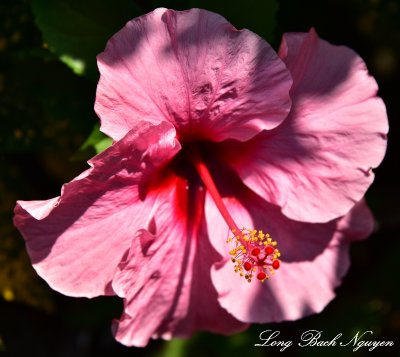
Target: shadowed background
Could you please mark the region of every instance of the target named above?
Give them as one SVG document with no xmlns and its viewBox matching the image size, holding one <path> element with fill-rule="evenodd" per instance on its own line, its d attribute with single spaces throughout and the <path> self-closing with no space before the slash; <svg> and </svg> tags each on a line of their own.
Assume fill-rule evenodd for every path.
<svg viewBox="0 0 400 357">
<path fill-rule="evenodd" d="M 283 337 L 297 341 L 302 332 L 311 329 L 323 330 L 328 339 L 341 332 L 350 339 L 357 331 L 374 330 L 373 339 L 395 341 L 395 349 L 376 350 L 384 353 L 398 351 L 400 342 L 400 293 L 398 284 L 400 219 L 398 177 L 399 161 L 400 67 L 400 2 L 396 0 L 331 0 L 327 1 L 297 0 L 268 1 L 256 0 L 237 1 L 187 0 L 105 0 L 93 1 L 61 0 L 54 2 L 42 0 L 1 0 L 0 9 L 0 356 L 132 356 L 240 356 L 244 354 L 250 357 L 278 353 L 277 349 L 255 348 L 260 332 L 266 329 L 279 329 Z M 366 196 L 377 221 L 377 231 L 367 240 L 353 245 L 351 249 L 352 266 L 341 287 L 337 289 L 337 297 L 322 313 L 294 322 L 252 326 L 248 331 L 234 336 L 226 337 L 205 333 L 198 333 L 188 340 L 154 341 L 145 349 L 127 348 L 115 342 L 110 332 L 111 320 L 121 315 L 122 303 L 119 298 L 78 299 L 66 297 L 51 290 L 34 272 L 25 251 L 23 239 L 12 225 L 12 211 L 16 200 L 45 199 L 59 195 L 61 184 L 69 181 L 87 167 L 86 160 L 109 144 L 109 140 L 98 133 L 97 118 L 93 109 L 98 74 L 95 61 L 96 54 L 102 51 L 108 38 L 130 19 L 160 6 L 178 9 L 200 7 L 219 12 L 238 28 L 247 27 L 267 39 L 277 50 L 282 33 L 290 31 L 307 31 L 314 26 L 321 37 L 335 44 L 347 45 L 359 53 L 378 82 L 381 96 L 386 103 L 390 122 L 389 145 L 385 160 L 376 171 L 376 180 Z M 290 347 L 290 353 L 297 356 L 328 355 L 361 355 L 367 351 L 352 353 L 351 348 L 305 349 Z"/>
</svg>

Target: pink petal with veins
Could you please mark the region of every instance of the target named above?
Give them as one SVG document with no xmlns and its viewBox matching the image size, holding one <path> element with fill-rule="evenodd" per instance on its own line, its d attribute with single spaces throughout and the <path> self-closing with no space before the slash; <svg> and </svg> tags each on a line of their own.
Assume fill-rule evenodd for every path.
<svg viewBox="0 0 400 357">
<path fill-rule="evenodd" d="M 101 75 L 97 90 L 95 109 L 102 121 L 101 130 L 118 141 L 139 120 L 145 119 L 153 122 L 168 121 L 176 127 L 179 139 L 207 138 L 217 142 L 231 137 L 243 141 L 266 129 L 272 129 L 284 120 L 290 109 L 289 91 L 292 81 L 288 71 L 273 49 L 259 36 L 247 30 L 238 31 L 220 15 L 200 9 L 194 9 L 180 12 L 166 9 L 157 9 L 150 13 L 132 20 L 108 42 L 106 50 L 97 57 Z"/>
<path fill-rule="evenodd" d="M 149 217 L 154 201 L 150 199 L 143 200 L 142 196 L 151 173 L 171 158 L 181 148 L 175 137 L 175 130 L 169 123 L 162 123 L 157 126 L 143 122 L 138 127 L 134 128 L 124 138 L 90 161 L 91 168 L 75 179 L 63 186 L 61 197 L 45 201 L 18 201 L 15 210 L 14 223 L 24 237 L 32 263 L 39 275 L 45 279 L 52 288 L 67 295 L 92 297 L 104 294 L 113 294 L 110 285 L 117 266 L 125 252 L 129 249 L 136 230 L 149 225 Z"/>
<path fill-rule="evenodd" d="M 379 165 L 385 155 L 388 125 L 385 107 L 381 99 L 376 96 L 378 88 L 374 79 L 369 75 L 362 59 L 353 51 L 345 47 L 334 46 L 318 38 L 313 30 L 308 33 L 285 34 L 279 53 L 291 72 L 294 80 L 293 88 L 291 94 L 293 101 L 292 109 L 289 116 L 282 125 L 271 131 L 262 133 L 248 142 L 234 148 L 228 158 L 247 186 L 270 202 L 282 207 L 282 213 L 293 219 L 306 222 L 326 222 L 346 214 L 356 202 L 360 200 L 374 179 L 372 169 Z"/>
</svg>

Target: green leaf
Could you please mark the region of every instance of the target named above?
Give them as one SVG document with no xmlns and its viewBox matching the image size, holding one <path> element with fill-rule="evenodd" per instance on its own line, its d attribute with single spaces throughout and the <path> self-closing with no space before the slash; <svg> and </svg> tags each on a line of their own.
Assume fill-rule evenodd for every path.
<svg viewBox="0 0 400 357">
<path fill-rule="evenodd" d="M 79 75 L 83 75 L 85 71 L 86 67 L 86 63 L 82 61 L 84 60 L 74 58 L 66 54 L 59 56 L 59 59 L 69 67 L 72 69 L 75 74 Z"/>
<path fill-rule="evenodd" d="M 272 43 L 274 31 L 276 24 L 276 15 L 278 7 L 277 0 L 232 0 L 228 2 L 221 0 L 189 0 L 190 7 L 196 7 L 206 9 L 220 14 L 227 18 L 237 29 L 246 28 L 256 33 L 268 41 Z"/>
<path fill-rule="evenodd" d="M 97 122 L 89 136 L 79 149 L 77 153 L 75 153 L 71 159 L 75 161 L 80 160 L 86 160 L 95 155 L 103 151 L 113 144 L 113 140 L 107 136 L 99 130 L 99 125 Z"/>
<path fill-rule="evenodd" d="M 190 340 L 177 339 L 173 339 L 165 344 L 165 348 L 162 353 L 160 357 L 183 357 L 187 356 L 187 348 L 190 343 Z"/>
<path fill-rule="evenodd" d="M 96 151 L 96 153 L 99 153 L 103 151 L 108 148 L 108 147 L 112 145 L 112 139 L 108 137 L 105 137 L 94 144 L 94 147 Z"/>
<path fill-rule="evenodd" d="M 99 153 L 109 147 L 112 143 L 113 142 L 111 138 L 107 136 L 99 130 L 100 127 L 98 123 L 96 123 L 91 133 L 84 143 L 82 145 L 79 150 L 84 151 L 91 147 L 93 147 L 94 148 L 96 153 Z"/>
<path fill-rule="evenodd" d="M 32 0 L 32 7 L 36 22 L 43 34 L 43 38 L 50 50 L 55 54 L 78 75 L 84 75 L 95 79 L 98 75 L 96 63 L 96 57 L 105 47 L 107 40 L 115 33 L 124 26 L 127 21 L 139 15 L 140 12 L 132 0 L 121 0 L 117 2 L 110 0 L 59 0 L 55 1 L 47 0 Z"/>
</svg>

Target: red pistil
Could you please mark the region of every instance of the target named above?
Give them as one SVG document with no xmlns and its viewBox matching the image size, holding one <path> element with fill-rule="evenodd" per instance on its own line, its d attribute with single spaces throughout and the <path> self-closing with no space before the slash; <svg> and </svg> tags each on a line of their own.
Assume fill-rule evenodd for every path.
<svg viewBox="0 0 400 357">
<path fill-rule="evenodd" d="M 259 281 L 263 282 L 273 274 L 275 269 L 279 269 L 280 263 L 277 259 L 280 255 L 279 250 L 275 248 L 277 243 L 270 238 L 269 234 L 265 234 L 261 231 L 249 230 L 244 227 L 239 229 L 226 207 L 207 167 L 201 158 L 200 154 L 197 151 L 193 150 L 190 155 L 191 160 L 201 179 L 215 203 L 222 216 L 235 236 L 227 239 L 227 243 L 235 242 L 235 247 L 229 252 L 232 256 L 232 260 L 235 264 L 234 269 L 250 283 L 255 272 L 256 277 Z"/>
<path fill-rule="evenodd" d="M 196 169 L 199 175 L 215 203 L 222 216 L 228 225 L 231 231 L 239 231 L 239 230 L 234 221 L 223 202 L 221 197 L 215 184 L 207 167 L 201 159 L 200 154 L 195 151 L 191 151 L 191 158 L 192 162 Z"/>
<path fill-rule="evenodd" d="M 265 248 L 265 251 L 267 255 L 269 255 L 273 253 L 274 251 L 275 250 L 271 247 L 269 246 Z"/>
<path fill-rule="evenodd" d="M 274 260 L 272 264 L 272 266 L 274 269 L 278 269 L 280 266 L 280 262 L 278 260 Z"/>
<path fill-rule="evenodd" d="M 250 262 L 246 261 L 243 265 L 244 269 L 247 271 L 251 270 L 252 268 L 252 264 Z"/>
<path fill-rule="evenodd" d="M 264 281 L 267 277 L 266 273 L 262 271 L 257 274 L 257 279 L 261 281 Z"/>
</svg>

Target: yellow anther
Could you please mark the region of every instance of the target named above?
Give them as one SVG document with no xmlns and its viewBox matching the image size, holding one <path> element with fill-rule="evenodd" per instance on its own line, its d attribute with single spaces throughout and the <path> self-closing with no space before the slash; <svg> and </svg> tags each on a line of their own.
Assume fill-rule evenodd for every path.
<svg viewBox="0 0 400 357">
<path fill-rule="evenodd" d="M 254 276 L 257 276 L 257 280 L 263 282 L 272 276 L 274 270 L 271 265 L 280 255 L 279 250 L 275 248 L 271 250 L 271 246 L 276 246 L 277 242 L 273 241 L 268 233 L 264 234 L 262 230 L 256 230 L 243 227 L 243 230 L 231 230 L 235 235 L 226 239 L 227 243 L 232 243 L 233 246 L 229 253 L 234 266 L 234 272 L 239 273 L 240 276 L 245 278 L 249 283 L 253 280 Z M 257 252 L 253 249 L 257 249 L 258 254 L 250 254 L 250 252 Z M 263 277 L 265 273 L 266 278 L 260 280 L 258 277 Z M 273 254 L 269 253 L 273 250 Z"/>
</svg>

